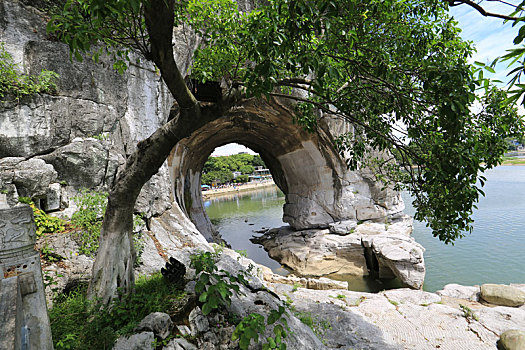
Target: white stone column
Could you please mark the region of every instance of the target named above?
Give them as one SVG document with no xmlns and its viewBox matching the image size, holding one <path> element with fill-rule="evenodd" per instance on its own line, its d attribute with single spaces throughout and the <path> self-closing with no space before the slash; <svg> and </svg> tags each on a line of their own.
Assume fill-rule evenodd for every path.
<svg viewBox="0 0 525 350">
<path fill-rule="evenodd" d="M 50 325 L 47 311 L 39 252 L 34 249 L 36 238 L 36 229 L 32 209 L 26 205 L 0 210 L 0 285 L 16 279 L 21 297 L 20 305 L 15 306 L 22 311 L 21 321 L 17 322 L 16 331 L 19 335 L 22 348 L 30 349 L 49 350 L 53 348 Z M 0 209 L 2 204 L 2 198 L 0 198 Z"/>
</svg>

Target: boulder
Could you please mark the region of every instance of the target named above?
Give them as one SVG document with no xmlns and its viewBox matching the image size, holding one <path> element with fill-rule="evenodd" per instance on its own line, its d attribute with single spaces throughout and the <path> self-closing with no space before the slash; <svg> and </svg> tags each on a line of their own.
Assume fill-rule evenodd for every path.
<svg viewBox="0 0 525 350">
<path fill-rule="evenodd" d="M 114 163 L 117 159 L 109 159 L 109 151 L 102 141 L 91 138 L 84 139 L 76 138 L 73 142 L 65 146 L 61 147 L 49 154 L 38 157 L 53 165 L 60 175 L 60 179 L 67 182 L 67 184 L 76 188 L 100 188 L 100 186 L 109 185 L 106 180 L 113 179 L 117 168 Z M 107 173 L 112 170 L 113 174 Z M 111 160 L 112 164 L 108 164 Z"/>
<path fill-rule="evenodd" d="M 171 331 L 173 324 L 169 315 L 165 313 L 159 312 L 153 312 L 144 318 L 136 328 L 136 331 L 150 331 L 154 333 L 158 337 L 162 339 L 167 338 Z"/>
<path fill-rule="evenodd" d="M 352 234 L 343 236 L 333 234 L 327 229 L 321 230 L 317 229 L 296 231 L 289 227 L 283 227 L 276 230 L 271 230 L 266 234 L 254 240 L 262 244 L 272 258 L 291 268 L 299 275 L 312 276 L 323 276 L 331 274 L 354 275 L 367 275 L 368 273 L 360 237 Z"/>
<path fill-rule="evenodd" d="M 448 284 L 443 287 L 443 290 L 437 291 L 436 294 L 442 296 L 459 299 L 463 299 L 473 301 L 479 301 L 480 290 L 480 286 L 464 286 L 457 284 Z"/>
<path fill-rule="evenodd" d="M 525 292 L 521 290 L 511 286 L 494 284 L 483 284 L 481 287 L 481 298 L 487 302 L 493 304 L 497 305 L 514 307 L 518 307 L 525 304 Z"/>
<path fill-rule="evenodd" d="M 47 164 L 44 160 L 38 159 L 31 159 L 19 162 L 14 170 L 12 182 L 17 188 L 18 193 L 20 196 L 33 197 L 45 197 L 48 190 L 48 186 L 56 181 L 58 176 L 57 172 L 51 164 Z"/>
<path fill-rule="evenodd" d="M 163 350 L 198 350 L 198 348 L 193 344 L 184 338 L 175 338 L 177 339 L 172 339 L 164 348 L 163 346 Z"/>
<path fill-rule="evenodd" d="M 407 286 L 416 289 L 422 288 L 424 282 L 425 272 L 423 253 L 425 249 L 412 238 L 402 235 L 394 235 L 387 234 L 381 235 L 363 237 L 363 246 L 371 248 L 379 263 L 380 278 L 382 269 L 386 267 Z"/>
<path fill-rule="evenodd" d="M 513 329 L 515 330 L 508 330 L 501 334 L 498 344 L 503 350 L 525 350 L 525 331 L 519 330 Z"/>
<path fill-rule="evenodd" d="M 190 325 L 191 333 L 192 336 L 196 336 L 205 332 L 209 329 L 209 324 L 208 319 L 204 315 L 199 307 L 196 307 L 190 312 L 189 317 L 189 321 Z"/>
<path fill-rule="evenodd" d="M 153 332 L 141 332 L 141 333 L 120 337 L 113 346 L 113 350 L 153 350 L 154 335 Z"/>
</svg>

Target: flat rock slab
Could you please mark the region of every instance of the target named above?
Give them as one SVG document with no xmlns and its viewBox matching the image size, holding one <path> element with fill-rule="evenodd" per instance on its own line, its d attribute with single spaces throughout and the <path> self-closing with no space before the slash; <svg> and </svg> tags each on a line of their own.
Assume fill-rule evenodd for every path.
<svg viewBox="0 0 525 350">
<path fill-rule="evenodd" d="M 325 331 L 325 336 L 331 335 L 333 344 L 342 344 L 349 335 L 338 334 L 336 320 L 343 320 L 359 333 L 361 345 L 367 343 L 368 334 L 363 323 L 368 323 L 378 329 L 375 341 L 382 340 L 386 345 L 379 346 L 371 342 L 364 349 L 386 349 L 398 347 L 402 349 L 429 350 L 494 350 L 501 334 L 510 329 L 523 329 L 525 322 L 525 310 L 519 308 L 498 306 L 492 307 L 464 299 L 458 299 L 461 305 L 471 305 L 473 314 L 469 317 L 461 307 L 442 304 L 438 294 L 406 289 L 391 290 L 378 294 L 339 290 L 317 291 L 300 288 L 293 292 L 290 286 L 275 284 L 270 286 L 285 300 L 287 295 L 293 306 L 304 312 L 311 312 L 311 315 L 331 322 L 334 332 Z M 347 317 L 337 314 L 340 312 L 352 315 Z M 341 349 L 353 348 L 349 346 Z M 358 329 L 365 330 L 361 333 Z"/>
<path fill-rule="evenodd" d="M 457 284 L 449 284 L 444 286 L 443 290 L 437 291 L 436 294 L 447 297 L 459 299 L 463 299 L 473 301 L 479 301 L 480 290 L 480 286 L 464 286 Z"/>
</svg>

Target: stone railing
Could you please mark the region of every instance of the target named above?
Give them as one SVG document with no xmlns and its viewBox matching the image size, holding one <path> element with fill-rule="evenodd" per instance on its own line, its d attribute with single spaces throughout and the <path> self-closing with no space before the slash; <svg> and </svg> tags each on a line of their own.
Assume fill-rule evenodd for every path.
<svg viewBox="0 0 525 350">
<path fill-rule="evenodd" d="M 39 253 L 34 248 L 36 237 L 36 232 L 32 209 L 28 206 L 21 206 L 7 209 L 5 202 L 0 198 L 0 334 L 0 349 L 43 350 L 53 349 L 49 319 L 47 312 Z"/>
</svg>

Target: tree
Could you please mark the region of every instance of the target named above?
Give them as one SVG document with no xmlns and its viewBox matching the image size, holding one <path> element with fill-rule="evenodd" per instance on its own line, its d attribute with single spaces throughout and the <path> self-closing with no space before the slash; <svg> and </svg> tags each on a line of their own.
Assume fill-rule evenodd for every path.
<svg viewBox="0 0 525 350">
<path fill-rule="evenodd" d="M 436 236 L 448 243 L 472 229 L 470 215 L 481 191 L 475 183 L 485 179 L 478 173 L 496 165 L 504 151 L 504 138 L 523 132 L 523 124 L 512 107 L 505 103 L 506 95 L 475 75 L 479 69 L 466 64 L 473 47 L 459 38 L 458 29 L 447 14 L 448 2 L 433 0 L 342 0 L 338 1 L 274 0 L 248 13 L 238 12 L 236 4 L 228 0 L 69 0 L 61 13 L 50 20 L 49 29 L 70 46 L 73 55 L 78 58 L 98 41 L 115 57 L 117 70 L 125 69 L 130 50 L 135 50 L 154 63 L 177 103 L 169 122 L 158 129 L 152 136 L 138 144 L 137 151 L 130 156 L 110 191 L 100 244 L 89 290 L 91 296 L 99 296 L 105 304 L 116 295 L 117 286 L 129 292 L 133 285 L 132 211 L 136 198 L 143 184 L 156 172 L 176 142 L 217 117 L 236 103 L 235 94 L 226 94 L 223 100 L 213 104 L 200 105 L 188 88 L 175 62 L 172 43 L 173 26 L 188 22 L 201 38 L 201 45 L 194 55 L 193 76 L 202 81 L 225 79 L 230 92 L 238 88 L 247 97 L 292 99 L 297 105 L 297 122 L 311 132 L 316 132 L 318 120 L 326 117 L 341 118 L 354 124 L 354 131 L 335 140 L 336 145 L 347 158 L 351 169 L 366 165 L 375 169 L 379 180 L 406 188 L 415 195 L 416 218 L 427 221 Z M 469 109 L 478 99 L 482 104 L 481 112 L 474 114 Z M 485 88 L 485 97 L 477 97 L 476 90 L 481 86 Z M 400 171 L 394 163 L 413 164 Z M 384 155 L 369 159 L 369 150 Z M 96 50 L 93 54 L 96 59 L 101 52 Z"/>
</svg>

